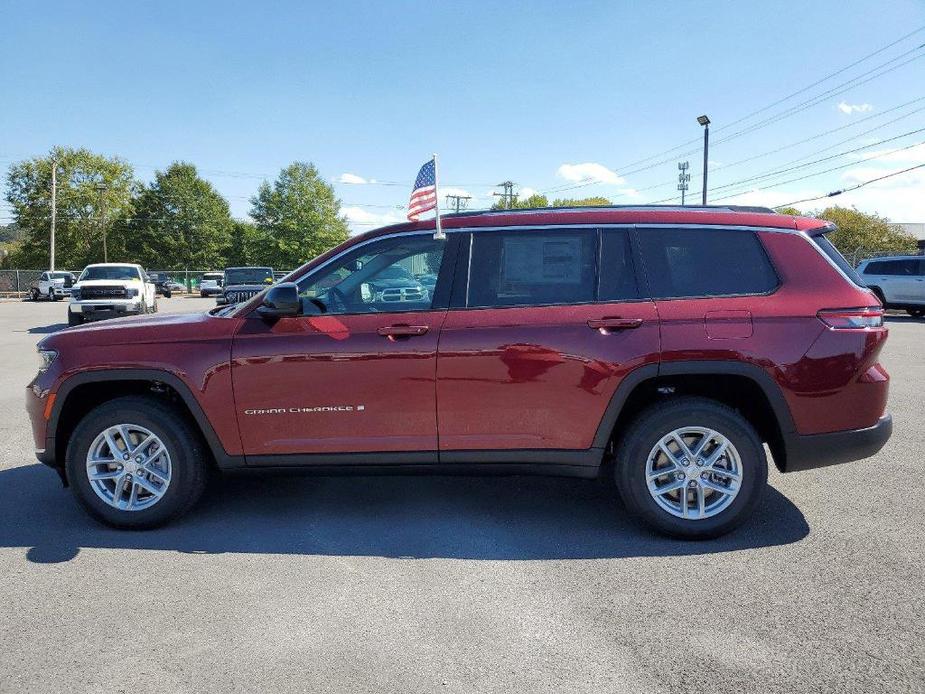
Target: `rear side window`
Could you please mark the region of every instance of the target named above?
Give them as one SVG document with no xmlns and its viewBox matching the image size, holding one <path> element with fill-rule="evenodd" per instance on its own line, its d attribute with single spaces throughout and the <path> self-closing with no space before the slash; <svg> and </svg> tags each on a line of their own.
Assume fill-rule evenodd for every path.
<svg viewBox="0 0 925 694">
<path fill-rule="evenodd" d="M 862 278 L 828 239 L 825 235 L 820 234 L 811 237 L 812 240 L 822 251 L 852 282 L 861 287 L 867 286 Z"/>
<path fill-rule="evenodd" d="M 468 307 L 487 307 L 586 303 L 594 300 L 597 235 L 594 230 L 565 230 L 551 229 L 531 232 L 486 232 L 473 234 L 467 303 Z"/>
<path fill-rule="evenodd" d="M 762 246 L 754 233 L 746 231 L 715 229 L 639 228 L 639 238 L 647 276 L 653 298 L 672 298 L 763 294 L 773 291 L 778 285 L 778 278 Z"/>
</svg>

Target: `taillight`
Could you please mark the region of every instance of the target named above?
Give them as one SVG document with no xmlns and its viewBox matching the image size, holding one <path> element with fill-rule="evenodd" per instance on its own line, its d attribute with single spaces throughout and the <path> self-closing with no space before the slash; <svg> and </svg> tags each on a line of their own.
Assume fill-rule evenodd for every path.
<svg viewBox="0 0 925 694">
<path fill-rule="evenodd" d="M 864 307 L 866 308 L 835 309 L 820 310 L 816 315 L 829 327 L 835 329 L 853 329 L 878 328 L 883 326 L 883 309 L 879 307 Z"/>
</svg>

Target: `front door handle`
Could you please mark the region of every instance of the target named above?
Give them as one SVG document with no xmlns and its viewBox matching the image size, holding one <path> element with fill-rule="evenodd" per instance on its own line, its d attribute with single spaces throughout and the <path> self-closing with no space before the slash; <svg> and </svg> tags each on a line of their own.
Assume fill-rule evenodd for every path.
<svg viewBox="0 0 925 694">
<path fill-rule="evenodd" d="M 588 327 L 599 330 L 603 332 L 638 328 L 644 321 L 640 318 L 605 317 L 600 319 L 591 319 L 587 321 Z"/>
<path fill-rule="evenodd" d="M 399 324 L 395 325 L 379 327 L 377 331 L 380 336 L 392 338 L 418 336 L 426 334 L 429 330 L 429 326 L 423 325 L 418 325 Z"/>
</svg>

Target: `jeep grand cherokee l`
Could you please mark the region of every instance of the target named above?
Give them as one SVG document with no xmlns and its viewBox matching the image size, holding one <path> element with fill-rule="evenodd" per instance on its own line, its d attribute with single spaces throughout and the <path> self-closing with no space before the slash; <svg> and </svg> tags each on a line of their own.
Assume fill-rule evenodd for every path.
<svg viewBox="0 0 925 694">
<path fill-rule="evenodd" d="M 52 334 L 38 344 L 41 367 L 27 394 L 38 459 L 56 468 L 91 515 L 123 529 L 157 526 L 189 509 L 201 494 L 209 469 L 302 467 L 324 472 L 343 470 L 539 473 L 612 478 L 629 509 L 656 529 L 675 536 L 705 539 L 729 531 L 753 512 L 767 484 L 766 444 L 778 469 L 790 472 L 872 456 L 891 434 L 891 417 L 885 413 L 889 376 L 877 360 L 887 336 L 880 304 L 825 237 L 829 223 L 753 209 L 636 207 L 502 211 L 446 216 L 446 240 L 433 239 L 433 222 L 403 224 L 365 233 L 316 258 L 248 301 L 197 315 L 186 314 L 129 319 Z M 379 276 L 435 273 L 435 290 L 398 303 L 371 289 Z"/>
</svg>

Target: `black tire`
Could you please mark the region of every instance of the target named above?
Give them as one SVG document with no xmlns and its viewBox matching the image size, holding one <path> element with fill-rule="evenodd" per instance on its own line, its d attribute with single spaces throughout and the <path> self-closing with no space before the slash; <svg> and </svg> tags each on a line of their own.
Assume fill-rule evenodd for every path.
<svg viewBox="0 0 925 694">
<path fill-rule="evenodd" d="M 748 421 L 733 409 L 713 400 L 697 397 L 679 397 L 648 408 L 637 417 L 619 441 L 616 454 L 615 479 L 621 497 L 629 510 L 654 529 L 669 536 L 685 539 L 709 539 L 728 533 L 748 518 L 760 500 L 767 485 L 767 458 L 760 439 Z M 686 426 L 700 426 L 712 429 L 726 437 L 736 449 L 740 457 L 743 474 L 742 486 L 729 506 L 714 516 L 701 519 L 685 519 L 674 516 L 659 506 L 649 492 L 645 474 L 648 455 L 660 439 L 674 430 Z"/>
<path fill-rule="evenodd" d="M 925 309 L 907 309 L 907 313 L 911 316 L 915 318 L 920 318 L 925 316 Z"/>
<path fill-rule="evenodd" d="M 32 301 L 38 301 L 40 294 L 40 293 L 37 288 L 31 288 L 30 293 L 30 297 Z"/>
<path fill-rule="evenodd" d="M 68 480 L 80 504 L 96 519 L 110 526 L 125 529 L 148 529 L 160 526 L 183 515 L 198 501 L 205 487 L 208 475 L 205 450 L 199 436 L 179 414 L 159 399 L 146 396 L 125 396 L 104 403 L 96 407 L 81 420 L 70 437 L 66 454 L 66 469 Z M 171 460 L 171 478 L 164 496 L 150 507 L 135 511 L 118 510 L 105 502 L 93 491 L 87 475 L 85 462 L 90 445 L 99 434 L 108 427 L 119 423 L 128 423 L 143 426 L 159 437 L 167 449 Z"/>
<path fill-rule="evenodd" d="M 83 316 L 68 310 L 68 325 L 72 327 L 80 325 L 83 323 Z"/>
<path fill-rule="evenodd" d="M 168 298 L 167 299 L 171 298 L 172 294 L 172 292 L 170 291 L 165 291 L 163 294 L 164 298 Z"/>
</svg>

